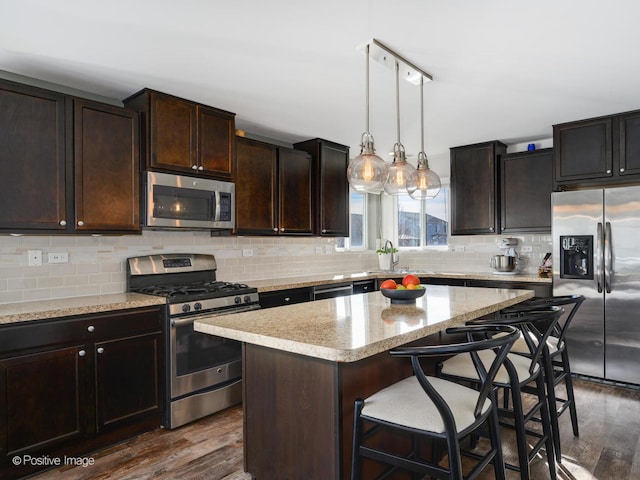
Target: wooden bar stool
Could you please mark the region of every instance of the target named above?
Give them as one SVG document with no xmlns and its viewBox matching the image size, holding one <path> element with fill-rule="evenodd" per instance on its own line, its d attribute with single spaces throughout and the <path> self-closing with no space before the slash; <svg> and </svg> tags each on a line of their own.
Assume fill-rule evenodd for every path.
<svg viewBox="0 0 640 480">
<path fill-rule="evenodd" d="M 518 329 L 508 326 L 473 326 L 448 329 L 446 333 L 463 333 L 467 335 L 467 342 L 447 345 L 399 348 L 389 352 L 394 356 L 411 358 L 414 375 L 383 389 L 363 400 L 357 398 L 355 405 L 351 480 L 362 479 L 363 459 L 370 459 L 383 464 L 388 468 L 377 478 L 386 478 L 398 469 L 407 471 L 436 478 L 457 480 L 473 478 L 489 464 L 493 463 L 495 478 L 504 480 L 505 474 L 499 432 L 495 391 L 493 384 L 494 377 L 502 366 L 512 344 L 519 336 Z M 472 359 L 479 379 L 478 390 L 439 378 L 425 375 L 420 363 L 420 358 L 464 353 Z M 488 425 L 491 448 L 481 457 L 468 475 L 463 477 L 460 443 L 462 439 Z M 382 431 L 386 429 L 411 435 L 411 448 L 403 454 L 386 450 L 381 446 L 368 441 Z M 448 467 L 439 465 L 439 458 L 425 459 L 420 455 L 419 441 L 424 438 L 445 443 L 448 457 Z M 485 362 L 480 361 L 479 354 L 486 354 L 483 358 L 491 359 Z"/>
<path fill-rule="evenodd" d="M 529 464 L 544 446 L 551 479 L 556 479 L 555 456 L 548 404 L 546 396 L 542 364 L 542 354 L 551 331 L 547 326 L 556 324 L 564 311 L 559 307 L 550 307 L 544 310 L 538 310 L 517 316 L 480 321 L 488 324 L 495 323 L 506 325 L 517 326 L 521 333 L 519 337 L 524 339 L 530 353 L 529 357 L 512 353 L 508 355 L 494 380 L 494 386 L 503 390 L 506 396 L 510 395 L 512 408 L 508 408 L 508 403 L 498 410 L 499 418 L 512 420 L 513 423 L 504 421 L 500 424 L 515 429 L 518 455 L 518 465 L 505 463 L 505 467 L 519 472 L 522 480 L 531 479 Z M 481 380 L 474 374 L 474 361 L 468 354 L 458 354 L 440 363 L 438 377 L 477 386 Z M 535 402 L 525 413 L 523 399 L 524 389 L 534 394 Z M 529 428 L 527 424 L 538 419 L 542 424 L 542 433 Z M 489 360 L 483 356 L 484 352 L 480 352 L 480 357 L 485 363 Z M 530 390 L 526 389 L 532 382 L 536 386 Z M 528 438 L 534 438 L 530 447 Z"/>
<path fill-rule="evenodd" d="M 547 340 L 547 348 L 543 350 L 544 371 L 556 459 L 558 463 L 562 461 L 559 427 L 559 418 L 565 411 L 569 410 L 574 437 L 579 435 L 579 431 L 575 398 L 574 394 L 568 348 L 565 341 L 567 331 L 578 309 L 585 299 L 583 295 L 575 294 L 571 295 L 550 297 L 537 297 L 500 311 L 500 315 L 504 317 L 523 316 L 529 312 L 554 306 L 563 307 L 567 310 L 565 315 L 555 324 Z M 530 352 L 523 338 L 519 338 L 511 349 L 512 352 L 526 355 Z M 560 384 L 564 384 L 567 399 L 558 396 L 556 389 Z"/>
</svg>

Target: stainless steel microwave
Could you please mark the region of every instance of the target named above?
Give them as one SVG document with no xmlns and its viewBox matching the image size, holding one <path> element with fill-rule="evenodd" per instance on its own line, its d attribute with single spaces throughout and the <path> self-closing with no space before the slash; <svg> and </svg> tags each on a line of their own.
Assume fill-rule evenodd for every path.
<svg viewBox="0 0 640 480">
<path fill-rule="evenodd" d="M 153 172 L 146 172 L 146 227 L 162 229 L 167 228 L 198 229 L 233 229 L 235 224 L 235 183 L 208 179 Z"/>
</svg>

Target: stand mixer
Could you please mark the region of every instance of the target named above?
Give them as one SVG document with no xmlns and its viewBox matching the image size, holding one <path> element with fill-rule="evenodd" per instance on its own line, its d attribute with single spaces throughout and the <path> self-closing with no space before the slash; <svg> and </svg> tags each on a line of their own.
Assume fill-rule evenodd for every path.
<svg viewBox="0 0 640 480">
<path fill-rule="evenodd" d="M 518 243 L 518 239 L 514 238 L 506 238 L 498 241 L 498 248 L 504 252 L 500 255 L 493 256 L 490 261 L 490 267 L 494 269 L 494 274 L 510 275 L 514 275 L 518 273 L 518 256 L 515 249 Z"/>
</svg>

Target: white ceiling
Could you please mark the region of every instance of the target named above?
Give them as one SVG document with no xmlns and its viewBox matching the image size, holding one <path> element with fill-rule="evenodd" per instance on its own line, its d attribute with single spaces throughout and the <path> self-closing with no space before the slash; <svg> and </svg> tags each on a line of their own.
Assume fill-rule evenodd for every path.
<svg viewBox="0 0 640 480">
<path fill-rule="evenodd" d="M 236 126 L 248 132 L 290 143 L 317 136 L 351 146 L 354 157 L 365 128 L 365 57 L 355 47 L 375 37 L 433 76 L 435 81 L 425 86 L 426 151 L 433 169 L 447 176 L 449 147 L 497 139 L 511 145 L 538 141 L 552 137 L 552 124 L 640 108 L 640 63 L 638 59 L 640 4 L 637 0 L 542 0 L 526 2 L 507 0 L 324 0 L 318 1 L 268 0 L 108 0 L 0 0 L 0 70 L 31 77 L 121 101 L 145 86 L 237 113 Z M 370 131 L 374 135 L 378 152 L 386 156 L 396 141 L 395 73 L 372 61 Z M 409 156 L 420 150 L 419 87 L 400 82 L 401 140 Z"/>
</svg>

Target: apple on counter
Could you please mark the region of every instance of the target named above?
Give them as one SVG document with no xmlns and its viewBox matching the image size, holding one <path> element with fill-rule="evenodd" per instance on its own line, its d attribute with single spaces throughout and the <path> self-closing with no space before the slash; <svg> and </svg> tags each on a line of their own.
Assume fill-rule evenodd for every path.
<svg viewBox="0 0 640 480">
<path fill-rule="evenodd" d="M 411 290 L 425 288 L 420 285 L 420 280 L 417 276 L 412 274 L 405 275 L 400 284 L 399 285 L 396 281 L 392 279 L 388 279 L 384 281 L 380 284 L 380 289 L 388 289 L 405 290 L 403 289 Z"/>
</svg>

